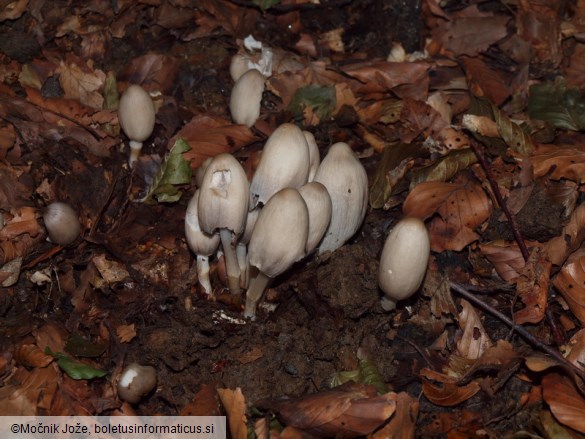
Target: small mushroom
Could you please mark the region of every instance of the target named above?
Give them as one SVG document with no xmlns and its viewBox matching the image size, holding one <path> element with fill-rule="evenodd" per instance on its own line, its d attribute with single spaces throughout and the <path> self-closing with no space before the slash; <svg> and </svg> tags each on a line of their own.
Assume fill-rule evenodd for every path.
<svg viewBox="0 0 585 439">
<path fill-rule="evenodd" d="M 143 142 L 152 134 L 155 122 L 155 108 L 151 96 L 139 85 L 133 84 L 128 87 L 122 95 L 119 102 L 118 113 L 119 122 L 122 129 L 126 135 L 130 140 L 130 151 L 129 164 L 132 165 L 137 159 L 143 146 Z"/>
<path fill-rule="evenodd" d="M 328 226 L 331 220 L 332 204 L 330 196 L 324 185 L 318 182 L 313 181 L 302 186 L 299 190 L 299 192 L 307 205 L 309 216 L 309 229 L 308 238 L 306 246 L 306 255 L 313 252 L 323 237 Z"/>
<path fill-rule="evenodd" d="M 43 219 L 51 242 L 64 246 L 72 243 L 78 238 L 81 232 L 81 225 L 76 211 L 69 205 L 63 202 L 53 202 L 44 210 Z"/>
<path fill-rule="evenodd" d="M 340 247 L 355 234 L 361 225 L 365 217 L 368 199 L 368 180 L 366 172 L 363 166 L 349 146 L 343 142 L 339 142 L 332 145 L 319 166 L 314 180 L 323 184 L 329 193 L 332 203 L 332 210 L 331 221 L 323 239 L 318 247 L 318 253 L 322 254 L 327 251 L 333 251 Z"/>
<path fill-rule="evenodd" d="M 244 316 L 255 320 L 257 304 L 271 280 L 288 269 L 295 262 L 304 257 L 309 228 L 309 215 L 307 207 L 302 197 L 296 189 L 286 188 L 281 190 L 271 197 L 260 212 L 253 231 L 248 248 L 248 253 L 250 265 L 258 270 L 257 276 L 251 279 L 249 288 L 246 295 L 246 302 Z"/>
<path fill-rule="evenodd" d="M 317 170 L 320 164 L 320 155 L 317 143 L 314 136 L 311 132 L 307 131 L 302 131 L 307 143 L 309 150 L 309 169 L 308 182 L 312 182 L 315 176 Z"/>
<path fill-rule="evenodd" d="M 219 245 L 220 238 L 217 233 L 210 235 L 202 231 L 199 225 L 198 214 L 198 204 L 200 192 L 198 189 L 189 202 L 188 205 L 185 218 L 185 233 L 188 246 L 196 256 L 196 263 L 198 280 L 207 296 L 210 297 L 212 293 L 211 284 L 209 278 L 209 257 L 215 253 Z"/>
<path fill-rule="evenodd" d="M 152 391 L 156 387 L 157 378 L 156 369 L 151 366 L 143 366 L 136 363 L 132 363 L 126 367 L 121 374 L 117 386 L 117 391 L 118 395 L 121 399 L 130 403 L 137 403 L 146 395 Z"/>
<path fill-rule="evenodd" d="M 250 202 L 249 209 L 251 210 L 259 204 L 264 204 L 278 191 L 287 187 L 298 189 L 308 181 L 309 169 L 309 151 L 307 143 L 301 129 L 290 123 L 283 123 L 269 137 L 264 147 L 256 170 L 253 176 L 250 186 Z"/>
<path fill-rule="evenodd" d="M 212 157 L 208 157 L 199 165 L 201 166 L 197 167 L 194 173 L 196 186 L 198 188 L 200 188 L 202 183 L 203 178 L 205 171 L 207 168 L 212 159 Z"/>
<path fill-rule="evenodd" d="M 232 293 L 237 294 L 240 290 L 240 270 L 235 249 L 238 238 L 244 230 L 248 209 L 249 184 L 244 170 L 238 160 L 228 153 L 222 153 L 213 158 L 206 169 L 201 184 L 198 205 L 198 217 L 201 230 L 211 235 L 218 229 L 225 258 L 229 289 Z"/>
<path fill-rule="evenodd" d="M 379 273 L 379 284 L 384 293 L 381 303 L 383 308 L 388 311 L 394 309 L 397 301 L 406 299 L 414 294 L 420 287 L 426 273 L 428 261 L 430 254 L 430 238 L 424 223 L 421 219 L 414 217 L 407 217 L 397 223 L 385 241 L 380 260 Z"/>
<path fill-rule="evenodd" d="M 243 74 L 236 82 L 231 93 L 229 106 L 232 118 L 237 124 L 242 124 L 250 127 L 254 125 L 260 114 L 260 109 L 265 83 L 265 77 L 257 69 L 250 69 Z"/>
</svg>

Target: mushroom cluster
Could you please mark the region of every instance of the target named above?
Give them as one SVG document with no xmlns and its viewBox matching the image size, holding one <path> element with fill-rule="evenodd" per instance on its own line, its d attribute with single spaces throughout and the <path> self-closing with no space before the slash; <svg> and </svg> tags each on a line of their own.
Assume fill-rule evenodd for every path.
<svg viewBox="0 0 585 439">
<path fill-rule="evenodd" d="M 220 154 L 204 164 L 202 169 L 195 173 L 199 189 L 190 201 L 185 220 L 185 228 L 188 245 L 197 256 L 199 280 L 206 294 L 212 296 L 208 275 L 207 259 L 215 250 L 219 239 L 225 259 L 229 290 L 236 295 L 242 288 L 247 289 L 244 316 L 255 320 L 257 306 L 265 290 L 273 279 L 286 271 L 296 262 L 317 250 L 321 253 L 338 249 L 357 232 L 365 216 L 368 196 L 368 184 L 365 170 L 349 146 L 344 143 L 334 144 L 321 162 L 316 141 L 312 134 L 290 123 L 284 123 L 275 129 L 266 142 L 256 169 L 249 183 L 239 161 L 228 153 Z"/>
</svg>

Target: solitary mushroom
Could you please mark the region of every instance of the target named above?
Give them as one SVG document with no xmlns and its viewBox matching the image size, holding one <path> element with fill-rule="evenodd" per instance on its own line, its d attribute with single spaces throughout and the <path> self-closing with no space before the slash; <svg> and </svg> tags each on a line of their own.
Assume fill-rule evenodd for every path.
<svg viewBox="0 0 585 439">
<path fill-rule="evenodd" d="M 289 187 L 281 190 L 271 197 L 260 212 L 253 231 L 248 248 L 249 264 L 258 270 L 257 276 L 251 279 L 249 288 L 246 295 L 245 316 L 255 320 L 257 305 L 270 280 L 287 270 L 293 263 L 301 259 L 305 254 L 309 228 L 309 213 L 305 202 L 297 190 Z"/>
<path fill-rule="evenodd" d="M 81 231 L 81 227 L 77 212 L 68 204 L 61 202 L 54 202 L 47 206 L 43 215 L 43 219 L 51 242 L 61 245 L 68 245 L 75 241 L 79 236 Z"/>
<path fill-rule="evenodd" d="M 120 399 L 132 403 L 138 403 L 141 399 L 155 388 L 157 381 L 156 369 L 151 366 L 145 366 L 135 363 L 130 363 L 123 371 L 120 376 L 117 386 L 117 392 Z"/>
<path fill-rule="evenodd" d="M 215 253 L 219 245 L 220 238 L 217 233 L 210 235 L 202 231 L 199 225 L 198 214 L 198 204 L 200 192 L 198 189 L 189 202 L 186 213 L 185 220 L 185 233 L 188 246 L 196 254 L 196 263 L 198 278 L 204 292 L 208 297 L 212 295 L 212 290 L 209 278 L 209 257 Z"/>
<path fill-rule="evenodd" d="M 329 251 L 333 251 L 340 247 L 357 232 L 363 221 L 366 213 L 368 197 L 368 181 L 366 171 L 349 146 L 345 143 L 341 142 L 332 145 L 319 166 L 314 180 L 323 184 L 328 190 L 332 203 L 332 210 L 331 221 L 323 239 L 318 248 L 319 254 Z"/>
<path fill-rule="evenodd" d="M 397 301 L 406 299 L 414 294 L 420 287 L 425 275 L 430 254 L 430 242 L 429 235 L 423 221 L 414 217 L 407 217 L 397 223 L 385 241 L 381 256 L 379 270 L 379 285 L 385 294 L 381 302 L 383 308 L 388 311 L 394 309 Z"/>
<path fill-rule="evenodd" d="M 122 95 L 119 102 L 118 115 L 120 125 L 125 134 L 130 140 L 130 151 L 129 164 L 132 165 L 137 159 L 143 146 L 143 142 L 151 135 L 154 128 L 155 120 L 155 110 L 153 101 L 149 94 L 139 85 L 133 84 L 128 87 Z"/>
<path fill-rule="evenodd" d="M 245 125 L 249 127 L 254 125 L 260 114 L 260 110 L 265 81 L 265 77 L 257 69 L 250 69 L 243 74 L 236 82 L 232 90 L 229 105 L 232 118 L 236 123 Z"/>
<path fill-rule="evenodd" d="M 249 209 L 251 210 L 259 204 L 264 204 L 277 192 L 285 187 L 299 188 L 308 181 L 309 167 L 309 152 L 307 143 L 301 130 L 295 124 L 283 123 L 269 137 L 262 152 L 258 166 L 255 172 L 250 185 L 250 202 Z"/>
<path fill-rule="evenodd" d="M 198 206 L 198 213 L 199 225 L 204 232 L 212 234 L 218 229 L 225 258 L 229 289 L 232 293 L 237 294 L 240 290 L 240 270 L 235 249 L 239 235 L 243 232 L 248 211 L 247 207 L 249 191 L 249 184 L 244 170 L 238 160 L 228 153 L 222 153 L 212 159 L 204 173 L 201 185 Z"/>
</svg>

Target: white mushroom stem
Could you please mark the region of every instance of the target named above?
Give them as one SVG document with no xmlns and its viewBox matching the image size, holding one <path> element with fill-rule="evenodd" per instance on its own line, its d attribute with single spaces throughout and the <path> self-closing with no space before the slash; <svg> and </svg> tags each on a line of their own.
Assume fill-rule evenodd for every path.
<svg viewBox="0 0 585 439">
<path fill-rule="evenodd" d="M 197 270 L 198 280 L 204 291 L 205 295 L 211 296 L 212 292 L 212 289 L 209 276 L 210 269 L 209 268 L 209 258 L 206 256 L 197 255 L 196 260 L 196 264 Z"/>
<path fill-rule="evenodd" d="M 219 232 L 223 250 L 226 264 L 226 269 L 228 280 L 228 286 L 232 294 L 240 294 L 240 268 L 235 249 L 232 243 L 233 234 L 228 228 L 221 228 Z"/>
<path fill-rule="evenodd" d="M 134 162 L 138 159 L 141 150 L 143 146 L 143 142 L 142 142 L 131 140 L 129 143 L 130 148 L 129 165 L 132 166 Z"/>
<path fill-rule="evenodd" d="M 249 318 L 254 321 L 256 316 L 256 311 L 257 305 L 267 287 L 272 279 L 265 274 L 260 271 L 259 270 L 257 276 L 251 279 L 249 287 L 246 294 L 246 301 L 245 306 L 244 317 Z"/>
<path fill-rule="evenodd" d="M 247 288 L 249 280 L 248 277 L 249 266 L 247 252 L 247 245 L 241 242 L 239 242 L 236 247 L 236 253 L 238 262 L 240 269 L 240 281 L 243 288 Z"/>
</svg>

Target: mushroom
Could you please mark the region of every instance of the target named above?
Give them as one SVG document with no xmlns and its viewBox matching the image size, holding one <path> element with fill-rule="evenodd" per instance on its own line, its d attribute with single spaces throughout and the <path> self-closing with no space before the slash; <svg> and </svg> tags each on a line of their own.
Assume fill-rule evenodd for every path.
<svg viewBox="0 0 585 439">
<path fill-rule="evenodd" d="M 308 238 L 306 246 L 306 255 L 313 252 L 323 237 L 331 219 L 332 205 L 330 196 L 324 185 L 318 182 L 313 181 L 306 184 L 298 190 L 307 205 L 309 216 L 309 229 Z"/>
<path fill-rule="evenodd" d="M 202 182 L 204 173 L 212 159 L 212 157 L 207 157 L 201 164 L 199 167 L 197 167 L 194 174 L 195 178 L 196 187 L 200 189 Z"/>
<path fill-rule="evenodd" d="M 188 246 L 196 255 L 196 263 L 198 279 L 206 295 L 210 297 L 212 293 L 211 284 L 209 278 L 209 257 L 215 253 L 219 245 L 220 238 L 217 233 L 210 235 L 202 231 L 199 225 L 198 214 L 198 204 L 200 192 L 198 189 L 189 202 L 188 205 L 185 218 L 185 233 Z"/>
<path fill-rule="evenodd" d="M 379 284 L 384 293 L 381 303 L 383 308 L 388 311 L 394 309 L 397 301 L 405 299 L 413 295 L 420 287 L 425 275 L 430 254 L 430 238 L 424 223 L 421 219 L 414 217 L 406 217 L 395 225 L 385 242 L 380 259 L 379 274 Z"/>
<path fill-rule="evenodd" d="M 254 62 L 248 54 L 242 53 L 237 53 L 232 56 L 229 70 L 232 78 L 235 83 L 240 77 L 254 66 Z"/>
<path fill-rule="evenodd" d="M 229 289 L 232 293 L 237 294 L 240 290 L 240 270 L 235 249 L 239 235 L 243 232 L 248 211 L 247 207 L 249 192 L 249 184 L 244 170 L 240 163 L 230 153 L 222 153 L 213 158 L 207 167 L 202 179 L 198 204 L 198 217 L 201 230 L 211 235 L 218 229 L 225 258 Z"/>
<path fill-rule="evenodd" d="M 243 74 L 236 82 L 231 93 L 229 106 L 232 118 L 237 124 L 242 124 L 250 127 L 254 125 L 260 114 L 260 110 L 265 81 L 265 77 L 257 69 L 250 69 Z"/>
<path fill-rule="evenodd" d="M 156 111 L 151 96 L 139 85 L 133 84 L 128 87 L 122 95 L 119 102 L 118 113 L 119 122 L 122 129 L 126 135 L 130 140 L 129 144 L 131 149 L 130 152 L 129 162 L 130 166 L 137 160 L 145 140 L 151 135 L 154 128 Z"/>
<path fill-rule="evenodd" d="M 328 190 L 332 203 L 332 210 L 331 221 L 323 239 L 318 248 L 318 253 L 322 254 L 327 251 L 333 251 L 340 247 L 350 238 L 354 235 L 361 225 L 366 213 L 368 198 L 368 181 L 366 171 L 349 146 L 343 142 L 339 142 L 332 145 L 319 166 L 314 180 L 323 184 Z"/>
<path fill-rule="evenodd" d="M 76 211 L 69 205 L 63 202 L 54 202 L 46 207 L 43 215 L 43 219 L 51 242 L 64 246 L 74 242 L 79 236 L 81 232 L 81 225 Z"/>
<path fill-rule="evenodd" d="M 308 181 L 309 169 L 309 149 L 301 129 L 290 123 L 283 123 L 270 136 L 265 145 L 250 185 L 250 202 L 249 209 L 251 210 L 259 204 L 264 204 L 277 192 L 285 187 L 299 188 Z"/>
<path fill-rule="evenodd" d="M 308 182 L 313 181 L 315 175 L 318 168 L 320 164 L 320 156 L 318 146 L 315 139 L 314 135 L 310 132 L 305 130 L 303 134 L 307 142 L 309 150 L 309 169 Z"/>
<path fill-rule="evenodd" d="M 248 212 L 245 229 L 237 244 L 236 252 L 240 269 L 241 284 L 244 289 L 248 287 L 249 266 L 247 252 L 247 247 L 260 211 L 260 208 L 256 208 Z"/>
<path fill-rule="evenodd" d="M 121 374 L 117 386 L 117 392 L 120 399 L 132 403 L 137 403 L 146 395 L 152 391 L 156 385 L 157 379 L 156 369 L 151 366 L 143 366 L 136 363 L 132 363 L 126 367 Z"/>
<path fill-rule="evenodd" d="M 305 254 L 309 228 L 309 215 L 307 206 L 297 189 L 285 188 L 273 195 L 261 210 L 252 234 L 248 248 L 249 263 L 258 270 L 257 275 L 251 279 L 249 288 L 246 295 L 246 302 L 244 316 L 255 320 L 257 304 L 271 280 L 286 270 L 295 262 L 301 259 Z"/>
</svg>

